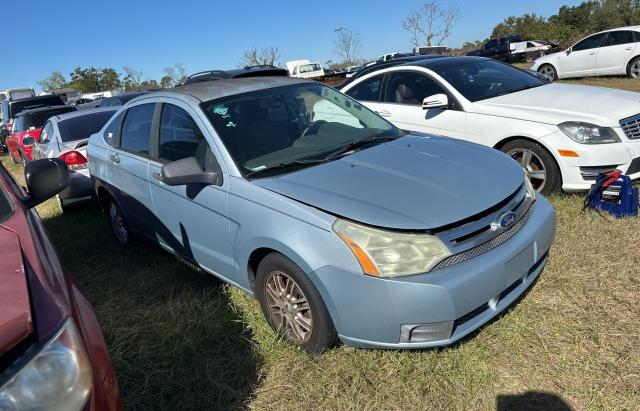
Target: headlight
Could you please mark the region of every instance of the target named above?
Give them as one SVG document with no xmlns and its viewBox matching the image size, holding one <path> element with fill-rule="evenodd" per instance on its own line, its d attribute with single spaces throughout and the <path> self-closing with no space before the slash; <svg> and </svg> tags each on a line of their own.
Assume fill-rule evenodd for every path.
<svg viewBox="0 0 640 411">
<path fill-rule="evenodd" d="M 383 277 L 393 277 L 423 273 L 430 271 L 437 263 L 452 254 L 437 237 L 425 234 L 414 234 L 402 233 L 374 228 L 344 220 L 338 220 L 333 226 L 333 230 L 344 241 L 354 254 L 366 274 Z"/>
<path fill-rule="evenodd" d="M 532 184 L 529 178 L 525 176 L 525 182 L 524 182 L 527 194 L 532 200 L 533 201 L 535 200 L 536 196 L 536 192 L 532 185 Z"/>
<path fill-rule="evenodd" d="M 566 122 L 558 125 L 561 131 L 570 138 L 575 141 L 582 144 L 597 144 L 616 143 L 621 141 L 613 129 L 606 127 L 600 127 L 593 124 L 578 122 Z"/>
<path fill-rule="evenodd" d="M 55 337 L 50 341 L 21 369 L 7 382 L 0 389 L 0 410 L 79 410 L 83 408 L 88 398 L 92 384 L 92 373 L 87 355 L 84 349 L 79 335 L 72 320 L 68 320 Z"/>
</svg>

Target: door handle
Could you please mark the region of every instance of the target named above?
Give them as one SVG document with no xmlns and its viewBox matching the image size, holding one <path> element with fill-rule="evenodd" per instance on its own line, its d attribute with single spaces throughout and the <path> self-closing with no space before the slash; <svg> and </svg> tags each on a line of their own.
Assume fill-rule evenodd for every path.
<svg viewBox="0 0 640 411">
<path fill-rule="evenodd" d="M 590 52 L 589 55 L 594 55 L 597 53 L 593 52 Z"/>
<path fill-rule="evenodd" d="M 386 117 L 390 117 L 391 115 L 391 113 L 386 110 L 380 110 L 375 112 L 381 116 Z"/>
<path fill-rule="evenodd" d="M 117 155 L 111 154 L 110 156 L 110 160 L 114 163 L 120 163 L 120 159 Z"/>
</svg>

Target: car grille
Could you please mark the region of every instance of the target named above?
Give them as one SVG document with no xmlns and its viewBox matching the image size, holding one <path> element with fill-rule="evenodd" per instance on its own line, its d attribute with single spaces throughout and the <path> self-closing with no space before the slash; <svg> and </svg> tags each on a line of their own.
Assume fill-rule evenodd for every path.
<svg viewBox="0 0 640 411">
<path fill-rule="evenodd" d="M 434 270 L 445 268 L 468 260 L 479 256 L 495 248 L 504 243 L 512 237 L 525 225 L 533 210 L 533 207 L 529 207 L 526 213 L 511 227 L 490 240 L 477 246 L 446 258 L 438 263 L 433 269 Z"/>
<path fill-rule="evenodd" d="M 634 116 L 620 120 L 620 125 L 627 138 L 632 140 L 636 139 L 640 139 L 640 114 Z"/>
<path fill-rule="evenodd" d="M 516 191 L 494 206 L 479 214 L 463 220 L 456 224 L 444 227 L 433 232 L 447 247 L 451 251 L 452 255 L 446 258 L 436 265 L 433 270 L 442 269 L 478 256 L 502 244 L 514 235 L 525 223 L 529 217 L 533 200 L 528 194 L 523 184 Z M 496 227 L 496 223 L 506 212 L 512 212 L 516 215 L 514 225 L 505 229 Z"/>
<path fill-rule="evenodd" d="M 638 158 L 634 158 L 630 164 L 626 172 L 626 175 L 629 175 L 634 174 L 640 172 L 640 157 Z"/>
</svg>

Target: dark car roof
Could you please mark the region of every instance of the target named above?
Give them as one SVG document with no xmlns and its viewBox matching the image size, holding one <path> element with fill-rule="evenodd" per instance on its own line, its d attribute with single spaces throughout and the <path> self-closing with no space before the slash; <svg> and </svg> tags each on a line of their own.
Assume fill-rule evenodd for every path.
<svg viewBox="0 0 640 411">
<path fill-rule="evenodd" d="M 21 116 L 25 116 L 42 112 L 51 111 L 67 110 L 72 111 L 76 111 L 75 107 L 71 106 L 63 105 L 59 105 L 57 106 L 51 106 L 43 107 L 32 109 L 22 111 L 16 115 L 16 117 Z"/>
<path fill-rule="evenodd" d="M 294 84 L 307 83 L 316 83 L 318 82 L 307 80 L 276 76 L 267 76 L 265 77 L 250 77 L 230 79 L 223 79 L 216 81 L 210 81 L 188 84 L 165 90 L 158 92 L 161 94 L 184 94 L 193 97 L 202 102 L 234 95 L 266 89 Z"/>
<path fill-rule="evenodd" d="M 441 69 L 445 69 L 449 67 L 458 65 L 462 63 L 485 61 L 490 59 L 486 57 L 470 56 L 445 56 L 445 57 L 438 59 L 421 60 L 419 61 L 403 64 L 403 65 L 407 65 L 418 66 L 437 70 Z"/>
<path fill-rule="evenodd" d="M 185 80 L 184 85 L 208 81 L 213 81 L 225 79 L 233 79 L 249 77 L 288 76 L 287 70 L 273 66 L 265 65 L 259 66 L 247 66 L 241 69 L 225 70 L 212 70 L 196 73 L 191 75 Z"/>
</svg>

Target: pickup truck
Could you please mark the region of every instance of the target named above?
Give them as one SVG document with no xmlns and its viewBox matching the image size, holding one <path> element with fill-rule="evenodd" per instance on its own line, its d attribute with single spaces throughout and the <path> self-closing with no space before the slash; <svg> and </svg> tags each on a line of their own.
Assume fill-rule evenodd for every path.
<svg viewBox="0 0 640 411">
<path fill-rule="evenodd" d="M 475 56 L 486 57 L 510 63 L 519 61 L 523 56 L 519 54 L 513 54 L 511 50 L 511 43 L 517 43 L 523 41 L 522 37 L 516 35 L 495 39 L 491 39 L 486 42 L 482 48 L 468 52 L 466 56 Z"/>
</svg>

